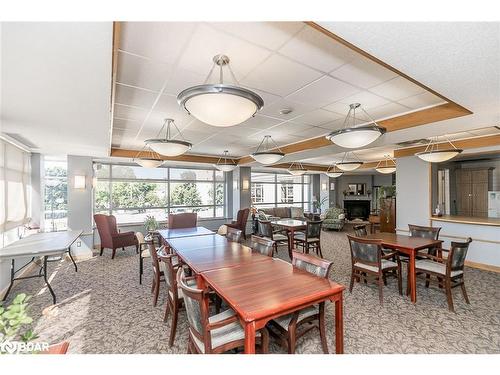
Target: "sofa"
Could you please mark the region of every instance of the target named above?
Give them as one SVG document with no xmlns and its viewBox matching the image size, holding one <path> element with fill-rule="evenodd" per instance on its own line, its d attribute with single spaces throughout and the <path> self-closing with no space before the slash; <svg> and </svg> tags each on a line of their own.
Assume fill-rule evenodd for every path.
<svg viewBox="0 0 500 375">
<path fill-rule="evenodd" d="M 261 219 L 274 220 L 285 218 L 301 219 L 305 219 L 303 208 L 299 207 L 272 207 L 270 208 L 259 208 L 257 212 L 257 218 Z M 266 216 L 266 218 L 260 217 L 262 213 Z"/>
<path fill-rule="evenodd" d="M 339 231 L 343 229 L 345 222 L 345 214 L 342 208 L 331 207 L 326 211 L 322 226 L 325 229 L 331 229 Z"/>
</svg>

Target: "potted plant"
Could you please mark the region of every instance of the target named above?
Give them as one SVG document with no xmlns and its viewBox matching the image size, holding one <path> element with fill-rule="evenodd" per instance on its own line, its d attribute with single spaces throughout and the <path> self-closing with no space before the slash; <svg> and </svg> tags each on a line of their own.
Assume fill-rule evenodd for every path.
<svg viewBox="0 0 500 375">
<path fill-rule="evenodd" d="M 144 220 L 144 226 L 147 232 L 153 232 L 157 230 L 159 226 L 157 221 L 155 217 L 151 215 L 147 215 Z"/>
<path fill-rule="evenodd" d="M 313 209 L 315 213 L 321 214 L 321 208 L 328 199 L 328 197 L 323 197 L 323 198 L 319 200 L 317 199 L 316 198 L 313 202 Z"/>
</svg>

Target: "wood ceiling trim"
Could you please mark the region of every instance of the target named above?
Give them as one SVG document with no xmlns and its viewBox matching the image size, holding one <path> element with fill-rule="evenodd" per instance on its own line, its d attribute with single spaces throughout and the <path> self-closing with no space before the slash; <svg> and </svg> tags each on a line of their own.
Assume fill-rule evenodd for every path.
<svg viewBox="0 0 500 375">
<path fill-rule="evenodd" d="M 303 166 L 306 170 L 311 171 L 325 172 L 328 170 L 330 166 L 321 165 L 313 164 L 308 164 L 302 163 Z M 380 161 L 375 161 L 373 162 L 365 162 L 356 170 L 363 169 L 371 169 L 376 167 Z M 293 163 L 278 163 L 280 164 L 275 164 L 268 167 L 270 168 L 277 168 L 288 169 L 291 165 Z"/>
<path fill-rule="evenodd" d="M 460 140 L 452 141 L 454 145 L 458 148 L 463 149 L 468 149 L 486 147 L 495 146 L 500 145 L 500 134 L 495 135 L 489 135 L 480 137 L 470 138 Z M 414 147 L 394 150 L 394 158 L 404 157 L 409 156 L 413 156 L 415 153 L 420 152 L 425 150 L 426 146 L 418 146 Z M 448 142 L 441 142 L 437 144 L 441 146 L 449 145 Z"/>
<path fill-rule="evenodd" d="M 219 157 L 215 157 L 199 155 L 185 154 L 179 156 L 173 157 L 169 157 L 161 155 L 160 156 L 161 159 L 167 161 L 181 161 L 186 162 L 201 163 L 214 164 L 219 161 Z M 112 148 L 110 156 L 115 157 L 132 158 L 136 158 L 139 152 L 138 150 L 131 150 L 115 148 Z"/>
<path fill-rule="evenodd" d="M 121 29 L 121 23 L 114 21 L 113 24 L 113 31 L 112 38 L 113 36 L 112 49 L 112 64 L 111 87 L 110 114 L 110 120 L 111 124 L 109 134 L 109 149 L 111 155 L 112 147 L 112 143 L 114 120 L 114 111 L 116 95 L 116 86 L 118 66 L 118 53 L 120 41 Z"/>
</svg>

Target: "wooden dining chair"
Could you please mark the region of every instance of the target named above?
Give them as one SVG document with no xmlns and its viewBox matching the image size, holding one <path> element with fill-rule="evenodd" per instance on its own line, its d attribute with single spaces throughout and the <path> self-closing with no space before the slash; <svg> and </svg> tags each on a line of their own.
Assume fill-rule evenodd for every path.
<svg viewBox="0 0 500 375">
<path fill-rule="evenodd" d="M 242 239 L 243 233 L 241 230 L 233 228 L 228 226 L 227 228 L 226 237 L 229 241 L 234 242 L 240 243 Z"/>
<path fill-rule="evenodd" d="M 269 239 L 253 235 L 252 234 L 250 248 L 251 246 L 252 250 L 264 255 L 271 257 L 272 257 L 275 250 L 275 242 Z"/>
<path fill-rule="evenodd" d="M 370 278 L 375 281 L 378 286 L 379 294 L 379 299 L 381 306 L 383 303 L 383 286 L 387 284 L 386 280 L 387 276 L 393 276 L 397 278 L 398 282 L 398 287 L 400 295 L 402 294 L 401 263 L 399 259 L 399 255 L 395 251 L 384 255 L 380 240 L 364 239 L 347 235 L 350 244 L 352 269 L 350 285 L 349 289 L 351 293 L 354 285 L 354 281 L 362 281 L 368 282 Z M 396 262 L 389 259 L 395 258 Z"/>
<path fill-rule="evenodd" d="M 366 225 L 357 225 L 353 226 L 353 229 L 356 237 L 365 237 L 367 236 L 367 232 Z"/>
<path fill-rule="evenodd" d="M 267 220 L 258 220 L 259 235 L 262 237 L 272 241 L 274 241 L 274 248 L 276 253 L 278 253 L 278 245 L 288 245 L 289 237 L 287 233 L 280 229 L 274 231 L 271 221 Z"/>
<path fill-rule="evenodd" d="M 244 347 L 245 332 L 241 325 L 238 317 L 234 311 L 229 309 L 217 314 L 209 316 L 209 295 L 208 290 L 198 289 L 192 283 L 196 277 L 186 277 L 183 269 L 179 268 L 177 272 L 177 282 L 182 292 L 188 319 L 189 327 L 189 332 L 188 353 L 194 353 L 213 354 L 226 352 L 233 349 Z M 268 353 L 269 338 L 267 329 L 265 327 L 256 332 L 256 341 L 259 345 L 262 353 Z"/>
<path fill-rule="evenodd" d="M 183 300 L 182 293 L 180 293 L 177 283 L 176 274 L 179 267 L 179 263 L 177 255 L 173 254 L 165 254 L 160 256 L 159 255 L 160 267 L 164 275 L 167 291 L 166 296 L 167 298 L 165 306 L 164 323 L 168 320 L 169 313 L 172 315 L 172 320 L 170 330 L 169 342 L 168 344 L 170 348 L 173 345 L 175 338 L 177 326 L 179 311 L 183 304 Z"/>
<path fill-rule="evenodd" d="M 158 301 L 160 286 L 161 282 L 165 281 L 164 274 L 163 270 L 160 267 L 158 251 L 161 251 L 162 247 L 156 248 L 154 240 L 151 236 L 147 241 L 148 247 L 152 262 L 153 275 L 151 291 L 153 295 L 153 306 L 156 306 Z"/>
<path fill-rule="evenodd" d="M 306 221 L 306 228 L 305 232 L 297 232 L 294 236 L 294 244 L 297 246 L 302 248 L 304 253 L 308 254 L 310 250 L 314 250 L 319 257 L 323 257 L 321 249 L 320 239 L 321 235 L 321 231 L 322 221 L 321 220 L 317 221 Z"/>
<path fill-rule="evenodd" d="M 169 214 L 168 219 L 168 228 L 173 229 L 192 228 L 197 226 L 197 213 L 181 213 L 177 214 Z"/>
<path fill-rule="evenodd" d="M 470 237 L 464 242 L 451 242 L 450 250 L 442 249 L 441 251 L 448 253 L 447 259 L 429 254 L 424 254 L 422 257 L 426 259 L 417 260 L 415 267 L 417 273 L 426 273 L 426 289 L 431 281 L 431 276 L 435 276 L 437 280 L 438 285 L 445 290 L 447 298 L 449 311 L 455 312 L 454 309 L 452 294 L 452 288 L 460 286 L 465 301 L 468 305 L 470 303 L 468 297 L 465 286 L 464 277 L 464 265 L 467 252 L 472 239 Z"/>
<path fill-rule="evenodd" d="M 325 303 L 321 302 L 320 304 L 307 307 L 293 313 L 278 317 L 270 321 L 269 326 L 271 335 L 276 336 L 284 346 L 288 348 L 288 353 L 293 354 L 295 351 L 297 340 L 313 329 L 319 330 L 323 353 L 328 354 L 328 349 L 325 326 Z M 328 278 L 333 262 L 328 261 L 311 255 L 293 251 L 292 265 L 296 268 L 305 271 L 322 278 Z"/>
<path fill-rule="evenodd" d="M 140 232 L 136 232 L 135 234 L 138 242 L 139 250 L 139 280 L 140 284 L 142 284 L 142 280 L 144 263 L 144 259 L 151 257 L 149 249 L 148 244 L 145 239 L 144 234 Z"/>
</svg>

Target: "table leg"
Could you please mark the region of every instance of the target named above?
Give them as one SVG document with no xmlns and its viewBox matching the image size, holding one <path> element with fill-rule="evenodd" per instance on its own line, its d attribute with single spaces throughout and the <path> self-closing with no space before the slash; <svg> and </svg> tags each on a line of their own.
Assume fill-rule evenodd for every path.
<svg viewBox="0 0 500 375">
<path fill-rule="evenodd" d="M 76 273 L 78 270 L 77 264 L 76 264 L 74 259 L 73 258 L 71 254 L 71 249 L 69 246 L 68 251 L 68 253 L 70 258 L 73 263 L 75 270 Z"/>
<path fill-rule="evenodd" d="M 340 298 L 335 301 L 335 340 L 336 354 L 344 354 L 343 341 L 343 298 L 341 295 Z"/>
<path fill-rule="evenodd" d="M 255 322 L 253 321 L 251 322 L 246 322 L 244 327 L 245 335 L 244 350 L 245 354 L 255 354 L 255 333 L 256 335 Z"/>
<path fill-rule="evenodd" d="M 2 301 L 5 301 L 12 287 L 14 282 L 15 272 L 15 261 L 13 258 L 11 261 L 11 278 L 9 286 L 6 292 L 3 297 Z"/>
<path fill-rule="evenodd" d="M 409 259 L 408 268 L 409 266 L 409 281 L 410 285 L 411 301 L 415 304 L 417 299 L 416 290 L 416 282 L 415 261 L 415 252 L 411 252 Z"/>
<path fill-rule="evenodd" d="M 294 259 L 293 258 L 293 252 L 292 254 L 293 248 L 294 230 L 295 229 L 291 229 L 290 228 L 289 233 L 288 249 L 290 260 Z"/>
<path fill-rule="evenodd" d="M 49 290 L 50 294 L 51 293 L 53 300 L 53 304 L 56 304 L 56 296 L 48 280 L 47 275 L 47 262 L 48 256 L 44 256 L 43 265 L 43 274 L 46 285 Z"/>
</svg>

